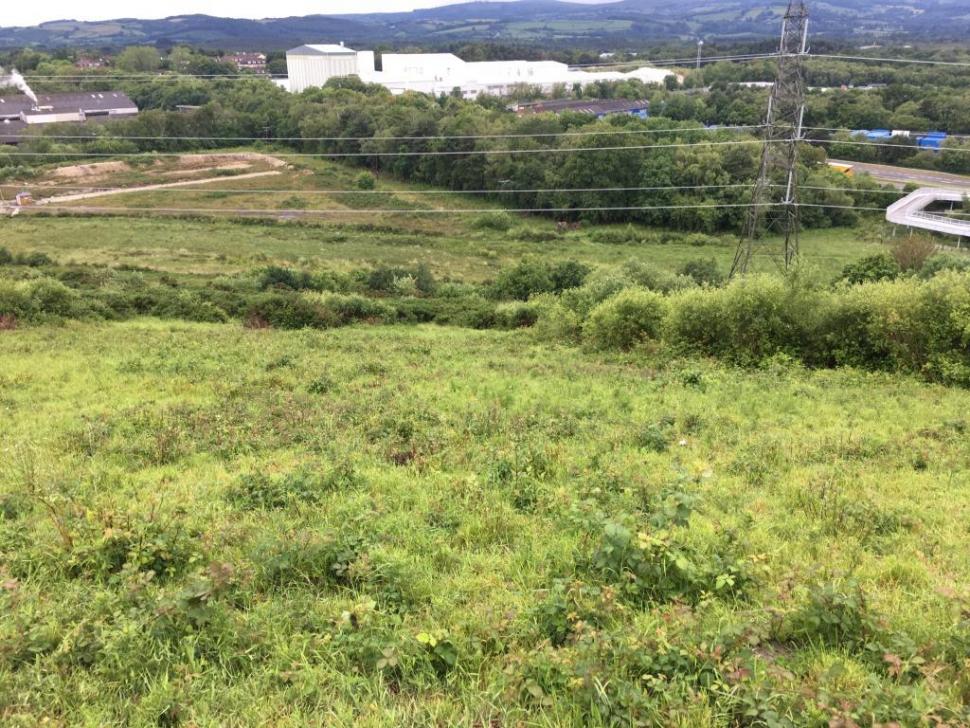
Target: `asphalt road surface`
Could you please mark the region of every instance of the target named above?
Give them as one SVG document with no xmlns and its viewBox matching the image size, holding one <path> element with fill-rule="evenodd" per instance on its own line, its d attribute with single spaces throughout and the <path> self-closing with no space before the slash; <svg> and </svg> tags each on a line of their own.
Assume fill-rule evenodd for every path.
<svg viewBox="0 0 970 728">
<path fill-rule="evenodd" d="M 901 188 L 910 183 L 925 187 L 970 189 L 970 177 L 966 176 L 927 170 L 914 169 L 887 165 L 837 160 L 833 159 L 829 162 L 853 166 L 855 174 L 866 173 L 878 181 L 887 184 L 891 184 Z"/>
</svg>

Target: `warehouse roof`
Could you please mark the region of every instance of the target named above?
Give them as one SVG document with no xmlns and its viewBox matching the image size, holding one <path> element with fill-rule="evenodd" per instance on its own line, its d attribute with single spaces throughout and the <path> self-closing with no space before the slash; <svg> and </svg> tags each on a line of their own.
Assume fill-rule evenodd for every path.
<svg viewBox="0 0 970 728">
<path fill-rule="evenodd" d="M 287 55 L 307 55 L 311 56 L 343 54 L 355 54 L 357 52 L 343 45 L 331 44 L 311 44 L 300 46 L 287 51 Z"/>
<path fill-rule="evenodd" d="M 137 112 L 137 106 L 125 93 L 116 91 L 45 94 L 38 95 L 36 105 L 27 95 L 0 96 L 0 119 L 18 117 L 23 113 L 28 115 L 42 113 L 68 113 L 81 111 L 88 113 L 119 111 Z"/>
<path fill-rule="evenodd" d="M 636 100 L 620 99 L 566 99 L 564 100 L 551 100 L 519 105 L 516 110 L 523 113 L 542 113 L 549 112 L 558 113 L 566 111 L 595 114 L 621 113 L 645 109 L 649 107 L 649 102 L 641 99 Z"/>
</svg>

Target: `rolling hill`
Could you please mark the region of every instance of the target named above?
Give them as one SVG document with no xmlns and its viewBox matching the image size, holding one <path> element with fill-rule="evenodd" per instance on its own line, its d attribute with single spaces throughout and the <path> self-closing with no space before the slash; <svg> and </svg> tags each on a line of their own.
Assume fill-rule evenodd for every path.
<svg viewBox="0 0 970 728">
<path fill-rule="evenodd" d="M 106 47 L 145 42 L 165 46 L 183 43 L 211 47 L 278 49 L 309 41 L 343 40 L 351 44 L 443 44 L 471 41 L 536 42 L 590 46 L 628 45 L 647 40 L 685 40 L 699 37 L 737 39 L 775 36 L 784 1 L 736 0 L 715 3 L 710 0 L 684 0 L 675 4 L 659 0 L 624 0 L 614 3 L 593 5 L 541 0 L 522 0 L 518 2 L 472 2 L 402 13 L 323 15 L 252 20 L 190 15 L 151 20 L 129 18 L 92 22 L 61 20 L 30 27 L 0 28 L 0 48 L 81 46 Z M 964 39 L 970 31 L 970 0 L 901 0 L 879 4 L 864 0 L 829 0 L 810 4 L 815 36 L 868 38 L 905 36 L 915 38 Z"/>
</svg>

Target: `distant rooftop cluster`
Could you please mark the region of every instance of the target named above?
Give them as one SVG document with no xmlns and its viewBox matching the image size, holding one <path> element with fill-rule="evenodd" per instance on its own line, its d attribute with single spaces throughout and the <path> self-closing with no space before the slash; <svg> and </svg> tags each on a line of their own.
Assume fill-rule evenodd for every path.
<svg viewBox="0 0 970 728">
<path fill-rule="evenodd" d="M 37 95 L 36 101 L 25 94 L 0 96 L 0 143 L 17 144 L 28 129 L 51 123 L 89 123 L 134 116 L 139 112 L 137 106 L 125 93 L 118 91 L 66 93 Z"/>
<path fill-rule="evenodd" d="M 587 86 L 603 81 L 639 80 L 645 83 L 660 83 L 673 74 L 668 70 L 644 67 L 629 72 L 607 71 L 594 72 L 574 69 L 565 64 L 553 61 L 502 61 L 468 62 L 451 53 L 400 54 L 387 52 L 381 56 L 381 71 L 376 70 L 374 51 L 356 51 L 341 44 L 302 45 L 287 52 L 288 86 L 290 91 L 298 93 L 310 88 L 323 86 L 332 78 L 357 75 L 364 82 L 383 85 L 395 94 L 413 91 L 436 95 L 453 93 L 458 88 L 463 98 L 475 98 L 481 95 L 508 95 L 516 86 L 529 85 L 551 94 L 557 87 Z"/>
</svg>

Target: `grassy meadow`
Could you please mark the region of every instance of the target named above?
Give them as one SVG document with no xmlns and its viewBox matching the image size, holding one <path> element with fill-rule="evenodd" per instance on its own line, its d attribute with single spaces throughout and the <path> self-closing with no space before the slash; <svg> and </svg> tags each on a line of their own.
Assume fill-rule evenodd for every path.
<svg viewBox="0 0 970 728">
<path fill-rule="evenodd" d="M 786 280 L 764 274 L 725 284 L 734 238 L 618 225 L 557 230 L 555 221 L 502 214 L 492 204 L 449 195 L 433 203 L 473 213 L 244 220 L 202 216 L 24 214 L 0 223 L 0 724 L 15 726 L 427 726 L 962 726 L 970 724 L 970 388 L 940 385 L 970 383 L 970 262 L 952 253 L 904 270 L 888 252 L 931 255 L 925 240 L 892 251 L 875 228 L 811 230 L 802 235 L 803 267 Z M 246 206 L 271 196 L 273 210 L 330 209 L 323 187 L 349 189 L 359 172 L 262 167 L 273 176 L 216 183 L 247 188 Z M 212 205 L 230 215 L 237 196 L 193 188 L 178 194 L 145 192 L 78 202 L 82 206 Z M 400 184 L 381 202 L 390 208 L 429 203 Z M 125 171 L 136 184 L 185 168 Z M 773 274 L 776 263 L 758 255 L 755 270 Z M 296 201 L 257 191 L 277 185 Z"/>
<path fill-rule="evenodd" d="M 408 266 L 427 264 L 437 275 L 473 282 L 487 280 L 525 256 L 538 255 L 550 261 L 573 259 L 592 265 L 615 265 L 634 259 L 674 272 L 689 260 L 714 258 L 723 272 L 729 270 L 737 240 L 725 236 L 700 246 L 674 239 L 668 243 L 615 242 L 599 243 L 580 230 L 556 237 L 553 225 L 545 220 L 508 231 L 481 230 L 475 227 L 475 216 L 436 219 L 291 223 L 243 223 L 220 220 L 174 220 L 162 218 L 16 218 L 3 224 L 3 245 L 13 252 L 39 251 L 65 263 L 100 266 L 138 266 L 167 272 L 208 276 L 245 271 L 269 261 L 286 264 L 302 263 L 342 271 L 377 265 Z M 806 258 L 824 274 L 834 278 L 848 263 L 883 249 L 879 244 L 861 239 L 858 229 L 807 231 L 801 239 Z M 537 242 L 519 238 L 522 231 L 538 228 L 553 238 Z M 775 273 L 777 262 L 764 257 L 755 259 L 753 269 Z M 615 228 L 626 235 L 626 227 Z"/>
<path fill-rule="evenodd" d="M 804 370 L 784 362 L 745 372 L 700 361 L 595 354 L 536 343 L 528 334 L 425 327 L 372 327 L 289 332 L 140 320 L 132 323 L 66 325 L 5 332 L 0 350 L 2 625 L 0 629 L 0 711 L 8 725 L 163 725 L 614 724 L 638 719 L 668 725 L 815 725 L 840 716 L 865 724 L 899 719 L 911 726 L 932 715 L 954 726 L 966 719 L 967 676 L 970 491 L 969 394 L 892 375 Z"/>
</svg>

